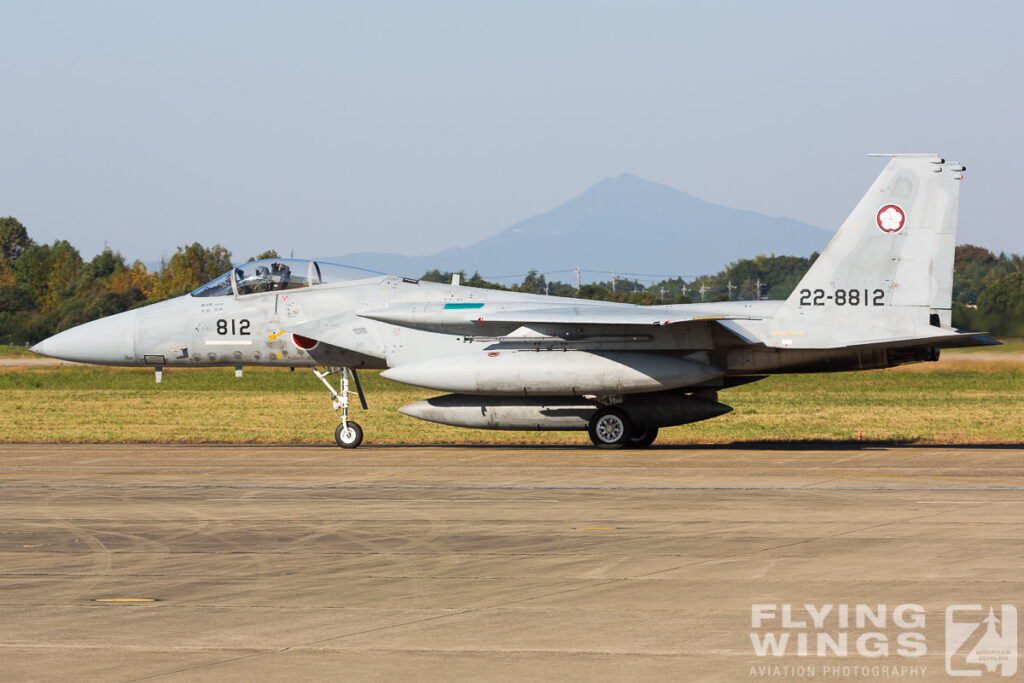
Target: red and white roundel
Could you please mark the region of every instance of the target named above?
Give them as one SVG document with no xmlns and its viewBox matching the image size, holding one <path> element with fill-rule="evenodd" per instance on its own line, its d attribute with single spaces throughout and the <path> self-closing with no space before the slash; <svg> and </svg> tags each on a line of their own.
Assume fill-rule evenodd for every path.
<svg viewBox="0 0 1024 683">
<path fill-rule="evenodd" d="M 905 222 L 905 215 L 902 209 L 895 205 L 886 205 L 879 210 L 876 217 L 877 224 L 881 230 L 891 233 L 898 232 L 903 226 Z"/>
</svg>

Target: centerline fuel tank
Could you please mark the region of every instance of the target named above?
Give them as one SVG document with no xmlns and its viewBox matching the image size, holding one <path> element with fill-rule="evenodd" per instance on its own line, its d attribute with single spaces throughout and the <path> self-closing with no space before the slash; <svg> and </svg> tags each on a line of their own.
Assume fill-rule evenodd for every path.
<svg viewBox="0 0 1024 683">
<path fill-rule="evenodd" d="M 586 430 L 590 418 L 600 406 L 597 402 L 575 397 L 546 397 L 490 396 L 450 394 L 419 401 L 399 408 L 400 412 L 411 417 L 454 426 L 482 429 L 523 430 Z M 684 389 L 646 394 L 627 395 L 617 406 L 629 415 L 635 427 L 641 429 L 666 427 L 701 421 L 722 415 L 732 410 L 729 406 L 719 403 L 713 391 L 689 395 Z"/>
</svg>

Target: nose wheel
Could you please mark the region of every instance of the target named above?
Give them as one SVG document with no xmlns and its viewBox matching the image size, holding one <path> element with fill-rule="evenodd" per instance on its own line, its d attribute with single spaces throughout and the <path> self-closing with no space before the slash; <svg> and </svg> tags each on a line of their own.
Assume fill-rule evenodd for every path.
<svg viewBox="0 0 1024 683">
<path fill-rule="evenodd" d="M 355 421 L 346 421 L 338 426 L 335 431 L 335 440 L 339 447 L 353 449 L 359 446 L 362 441 L 363 435 L 361 428 Z"/>
<path fill-rule="evenodd" d="M 350 401 L 350 395 L 354 393 L 358 396 L 362 408 L 366 411 L 367 405 L 362 388 L 355 370 L 345 367 L 341 368 L 334 367 L 322 369 L 313 368 L 313 372 L 328 389 L 331 393 L 332 407 L 337 411 L 341 411 L 341 421 L 335 431 L 335 441 L 339 447 L 353 449 L 361 444 L 363 437 L 363 431 L 359 424 L 348 419 L 348 412 Z M 339 375 L 339 385 L 337 389 L 332 385 L 329 378 L 335 374 Z M 355 386 L 355 392 L 350 390 L 350 384 Z"/>
</svg>

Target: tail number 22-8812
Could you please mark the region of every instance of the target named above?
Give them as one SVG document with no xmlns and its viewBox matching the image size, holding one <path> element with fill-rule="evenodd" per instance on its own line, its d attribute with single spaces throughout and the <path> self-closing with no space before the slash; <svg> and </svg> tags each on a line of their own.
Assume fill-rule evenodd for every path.
<svg viewBox="0 0 1024 683">
<path fill-rule="evenodd" d="M 870 290 L 866 289 L 836 289 L 830 295 L 821 289 L 800 289 L 799 306 L 824 306 L 828 304 L 833 304 L 839 306 L 884 306 L 885 291 L 881 289 Z"/>
</svg>

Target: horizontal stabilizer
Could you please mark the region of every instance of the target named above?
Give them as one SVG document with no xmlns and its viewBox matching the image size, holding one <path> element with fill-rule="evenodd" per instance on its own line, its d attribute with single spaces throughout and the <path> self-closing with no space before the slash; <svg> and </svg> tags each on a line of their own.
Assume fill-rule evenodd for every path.
<svg viewBox="0 0 1024 683">
<path fill-rule="evenodd" d="M 921 347 L 954 348 L 1001 345 L 998 341 L 982 334 L 974 333 L 949 332 L 945 334 L 931 335 L 882 337 L 847 343 L 838 343 L 834 346 L 821 348 L 866 349 L 875 348 L 898 348 Z"/>
</svg>

